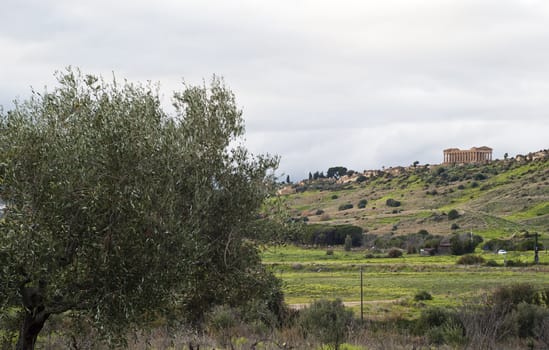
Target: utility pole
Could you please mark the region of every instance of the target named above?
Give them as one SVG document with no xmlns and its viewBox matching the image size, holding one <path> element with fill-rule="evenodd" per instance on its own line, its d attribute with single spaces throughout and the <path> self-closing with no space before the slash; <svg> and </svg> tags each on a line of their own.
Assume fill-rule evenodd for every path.
<svg viewBox="0 0 549 350">
<path fill-rule="evenodd" d="M 361 265 L 360 270 L 360 288 L 361 312 L 361 322 L 363 322 L 364 321 L 363 316 L 363 268 Z"/>
<path fill-rule="evenodd" d="M 536 231 L 535 236 L 535 241 L 534 252 L 535 250 L 534 262 L 535 264 L 539 264 L 539 257 L 538 250 L 539 252 L 538 245 L 538 234 Z"/>
</svg>

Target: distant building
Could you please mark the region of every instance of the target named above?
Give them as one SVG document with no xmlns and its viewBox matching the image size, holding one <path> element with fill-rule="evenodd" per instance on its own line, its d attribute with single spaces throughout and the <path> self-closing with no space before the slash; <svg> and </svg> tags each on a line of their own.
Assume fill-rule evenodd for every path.
<svg viewBox="0 0 549 350">
<path fill-rule="evenodd" d="M 480 147 L 474 147 L 469 150 L 461 150 L 457 148 L 450 148 L 443 151 L 444 157 L 443 164 L 460 164 L 483 163 L 487 163 L 492 161 L 492 148 L 484 146 Z"/>
</svg>

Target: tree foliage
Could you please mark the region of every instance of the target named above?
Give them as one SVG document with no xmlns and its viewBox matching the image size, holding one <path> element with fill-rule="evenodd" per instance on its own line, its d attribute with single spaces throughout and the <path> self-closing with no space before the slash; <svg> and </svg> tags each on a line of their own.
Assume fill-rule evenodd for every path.
<svg viewBox="0 0 549 350">
<path fill-rule="evenodd" d="M 277 159 L 269 156 L 252 157 L 238 142 L 244 132 L 243 120 L 232 93 L 219 78 L 214 77 L 210 86 L 188 86 L 173 95 L 174 116 L 162 110 L 157 86 L 115 81 L 110 82 L 69 69 L 57 75 L 58 87 L 43 93 L 34 92 L 28 100 L 16 103 L 15 108 L 7 113 L 0 112 L 0 156 L 1 196 L 8 205 L 0 227 L 0 313 L 19 308 L 26 318 L 35 316 L 39 310 L 44 317 L 69 310 L 72 317 L 86 317 L 106 335 L 127 333 L 128 326 L 141 324 L 157 312 L 168 314 L 181 313 L 189 319 L 199 319 L 205 310 L 215 304 L 243 302 L 276 287 L 272 277 L 262 268 L 256 249 L 245 240 L 254 235 L 249 225 L 255 220 L 258 209 L 269 192 L 269 172 L 277 166 Z M 17 290 L 38 285 L 40 280 L 46 286 L 41 293 L 41 310 L 22 309 Z"/>
<path fill-rule="evenodd" d="M 401 204 L 401 202 L 392 198 L 390 198 L 386 200 L 386 205 L 390 207 L 399 207 Z"/>
<path fill-rule="evenodd" d="M 352 246 L 357 247 L 362 245 L 363 231 L 361 227 L 350 225 L 332 225 L 310 224 L 305 226 L 301 232 L 301 234 L 294 243 L 310 244 L 317 245 L 344 245 L 347 236 L 351 237 Z"/>
<path fill-rule="evenodd" d="M 454 255 L 458 255 L 469 254 L 473 253 L 475 249 L 479 244 L 483 242 L 482 237 L 478 235 L 468 234 L 453 234 L 449 241 L 451 246 L 450 247 L 451 253 Z"/>
<path fill-rule="evenodd" d="M 347 168 L 342 166 L 337 166 L 335 167 L 331 167 L 328 169 L 327 174 L 326 176 L 329 178 L 339 178 L 347 174 Z"/>
</svg>

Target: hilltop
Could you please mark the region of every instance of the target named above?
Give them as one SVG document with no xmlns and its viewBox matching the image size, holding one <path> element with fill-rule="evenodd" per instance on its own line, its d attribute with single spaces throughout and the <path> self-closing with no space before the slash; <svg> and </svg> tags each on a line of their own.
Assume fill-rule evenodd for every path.
<svg viewBox="0 0 549 350">
<path fill-rule="evenodd" d="M 399 235 L 416 233 L 423 229 L 431 234 L 444 235 L 473 232 L 485 238 L 511 238 L 520 234 L 547 233 L 549 228 L 549 149 L 502 160 L 495 160 L 485 164 L 437 165 L 420 165 L 416 162 L 411 166 L 359 172 L 350 171 L 339 177 L 310 179 L 282 188 L 280 192 L 285 195 L 292 216 L 309 224 L 317 223 L 329 225 L 348 224 L 361 227 L 365 233 L 379 235 Z"/>
</svg>

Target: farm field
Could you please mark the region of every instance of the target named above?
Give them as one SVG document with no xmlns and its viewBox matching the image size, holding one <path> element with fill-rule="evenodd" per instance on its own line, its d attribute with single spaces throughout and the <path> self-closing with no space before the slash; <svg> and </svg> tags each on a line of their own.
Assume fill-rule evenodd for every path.
<svg viewBox="0 0 549 350">
<path fill-rule="evenodd" d="M 433 256 L 405 255 L 400 258 L 364 258 L 365 251 L 346 252 L 341 249 L 335 249 L 333 255 L 326 255 L 326 249 L 305 249 L 292 246 L 266 248 L 263 252 L 263 262 L 270 267 L 277 277 L 282 279 L 286 302 L 290 304 L 305 304 L 320 299 L 339 299 L 352 304 L 355 312 L 359 312 L 360 306 L 356 302 L 360 301 L 360 269 L 363 268 L 363 295 L 366 311 L 370 317 L 390 316 L 394 314 L 413 316 L 419 311 L 413 297 L 420 291 L 426 291 L 432 295 L 433 299 L 422 303 L 435 306 L 454 306 L 490 291 L 499 286 L 521 283 L 529 283 L 539 287 L 549 287 L 549 255 L 544 251 L 540 253 L 540 265 L 521 267 L 504 267 L 504 256 L 485 252 L 478 252 L 486 261 L 494 260 L 500 267 L 456 265 L 457 256 L 445 255 Z M 525 263 L 533 261 L 533 252 L 509 252 L 505 259 Z"/>
</svg>

